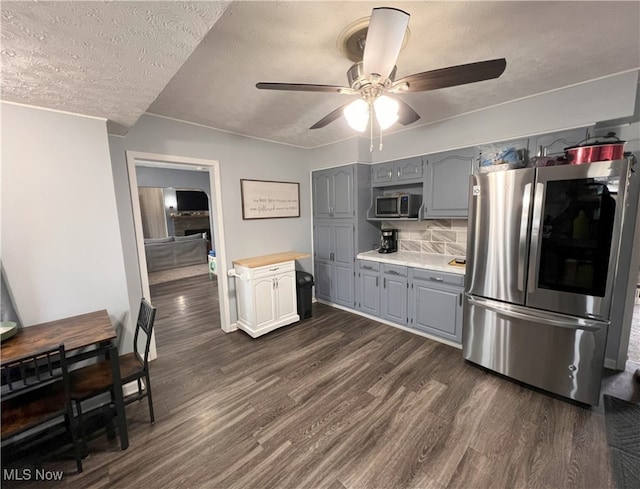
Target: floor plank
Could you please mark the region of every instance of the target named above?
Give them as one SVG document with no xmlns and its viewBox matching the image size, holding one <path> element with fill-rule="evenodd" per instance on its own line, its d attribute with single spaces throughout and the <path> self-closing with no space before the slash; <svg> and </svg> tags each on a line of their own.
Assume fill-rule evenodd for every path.
<svg viewBox="0 0 640 489">
<path fill-rule="evenodd" d="M 128 406 L 130 448 L 120 452 L 117 441 L 101 436 L 90 443 L 84 474 L 76 475 L 70 457 L 52 457 L 43 464 L 48 469 L 65 469 L 64 479 L 47 487 L 87 488 L 177 487 L 222 489 L 313 488 L 344 489 L 405 488 L 409 489 L 549 487 L 602 488 L 612 487 L 602 412 L 573 405 L 464 363 L 460 350 L 321 304 L 313 304 L 313 318 L 254 339 L 239 331 L 227 334 L 220 331 L 216 284 L 205 275 L 152 286 L 152 301 L 157 308 L 156 338 L 159 357 L 150 365 L 156 415 L 156 425 L 149 424 L 146 402 Z M 37 483 L 5 481 L 6 487 L 37 487 Z"/>
</svg>

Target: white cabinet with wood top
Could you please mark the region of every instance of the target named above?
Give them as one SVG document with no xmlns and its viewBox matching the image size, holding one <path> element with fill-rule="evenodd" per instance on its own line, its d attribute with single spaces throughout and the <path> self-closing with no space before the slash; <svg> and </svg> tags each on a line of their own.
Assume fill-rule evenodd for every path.
<svg viewBox="0 0 640 489">
<path fill-rule="evenodd" d="M 299 316 L 297 312 L 295 259 L 307 257 L 310 255 L 303 253 L 289 252 L 234 261 L 234 270 L 229 273 L 236 277 L 236 290 L 238 306 L 238 328 L 255 338 L 283 326 L 299 321 Z"/>
</svg>

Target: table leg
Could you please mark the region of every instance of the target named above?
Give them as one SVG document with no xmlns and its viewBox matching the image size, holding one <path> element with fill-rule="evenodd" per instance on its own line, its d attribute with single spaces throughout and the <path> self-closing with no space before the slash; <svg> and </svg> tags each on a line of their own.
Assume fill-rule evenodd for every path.
<svg viewBox="0 0 640 489">
<path fill-rule="evenodd" d="M 117 348 L 114 344 L 109 350 L 108 356 L 111 362 L 114 397 L 118 427 L 121 445 L 121 449 L 123 450 L 127 449 L 129 445 L 127 425 L 120 370 Z"/>
</svg>

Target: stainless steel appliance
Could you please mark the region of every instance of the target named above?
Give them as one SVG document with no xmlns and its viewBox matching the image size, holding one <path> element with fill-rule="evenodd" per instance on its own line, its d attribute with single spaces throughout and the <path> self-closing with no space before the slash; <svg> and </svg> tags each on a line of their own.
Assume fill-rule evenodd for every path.
<svg viewBox="0 0 640 489">
<path fill-rule="evenodd" d="M 381 232 L 381 245 L 379 249 L 379 253 L 391 253 L 397 251 L 397 229 L 382 229 Z"/>
<path fill-rule="evenodd" d="M 630 163 L 626 159 L 580 165 L 568 165 L 477 174 L 471 177 L 465 306 L 463 324 L 463 354 L 465 359 L 523 382 L 583 403 L 598 405 L 605 347 L 623 218 Z"/>
<path fill-rule="evenodd" d="M 387 217 L 394 217 L 417 218 L 422 201 L 422 195 L 416 194 L 395 194 L 393 195 L 387 195 L 377 196 L 375 202 L 375 211 L 376 217 L 384 218 Z"/>
</svg>

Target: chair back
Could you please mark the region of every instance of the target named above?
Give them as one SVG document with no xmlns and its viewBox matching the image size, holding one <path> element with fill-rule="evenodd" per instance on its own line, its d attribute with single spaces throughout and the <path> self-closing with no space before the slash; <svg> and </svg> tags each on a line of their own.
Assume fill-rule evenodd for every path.
<svg viewBox="0 0 640 489">
<path fill-rule="evenodd" d="M 57 381 L 62 381 L 66 392 L 70 390 L 67 362 L 64 345 L 62 344 L 57 347 L 43 350 L 25 357 L 4 363 L 0 365 L 3 386 L 2 393 L 3 400 L 9 399 L 22 394 L 26 391 L 32 390 Z"/>
<path fill-rule="evenodd" d="M 146 369 L 148 362 L 148 358 L 151 340 L 156 312 L 156 308 L 151 305 L 145 298 L 142 298 L 134 336 L 134 340 L 133 349 L 138 360 L 142 362 Z M 145 345 L 143 355 L 140 354 L 138 347 L 138 341 L 140 330 L 145 334 Z"/>
</svg>

